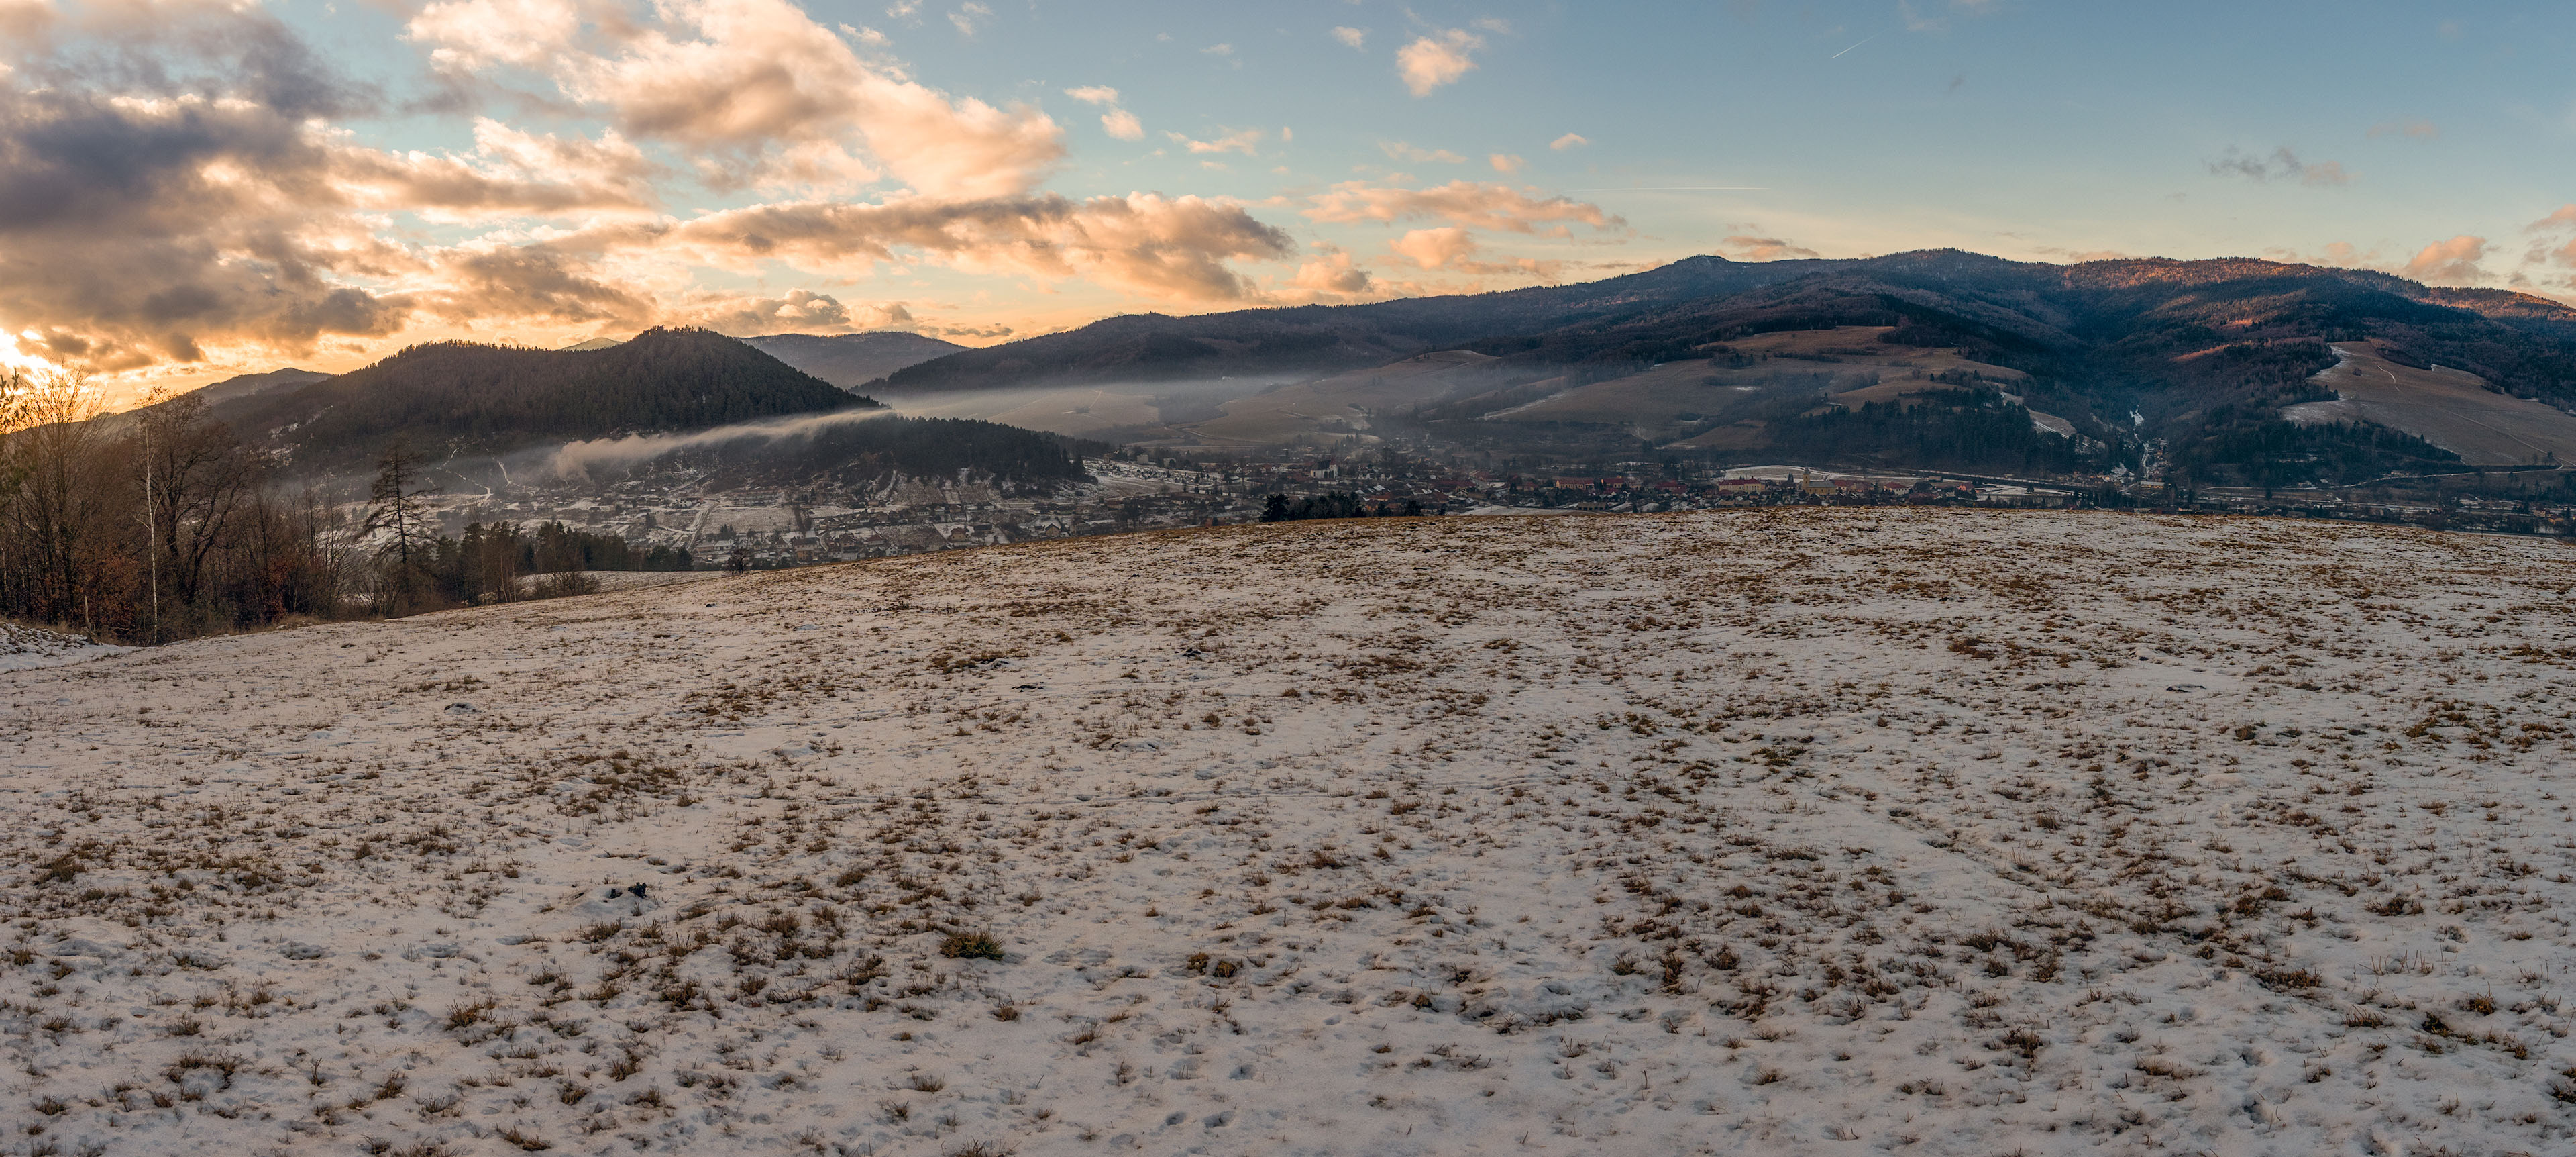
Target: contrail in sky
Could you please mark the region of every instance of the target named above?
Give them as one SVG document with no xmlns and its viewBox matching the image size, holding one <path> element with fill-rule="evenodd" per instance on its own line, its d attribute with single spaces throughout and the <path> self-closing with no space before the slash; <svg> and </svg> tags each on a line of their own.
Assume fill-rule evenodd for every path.
<svg viewBox="0 0 2576 1157">
<path fill-rule="evenodd" d="M 1835 54 L 1828 60 L 1837 59 L 1841 56 L 1865 44 L 1883 34 L 1885 30 L 1883 29 L 1879 32 L 1873 34 Z"/>
</svg>

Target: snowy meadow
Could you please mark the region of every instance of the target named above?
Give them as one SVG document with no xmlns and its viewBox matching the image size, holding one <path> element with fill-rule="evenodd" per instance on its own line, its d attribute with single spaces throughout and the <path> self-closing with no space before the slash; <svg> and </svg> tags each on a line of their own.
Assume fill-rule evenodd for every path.
<svg viewBox="0 0 2576 1157">
<path fill-rule="evenodd" d="M 2544 1154 L 2576 1150 L 2570 722 L 2576 552 L 2552 542 L 2317 523 L 1979 511 L 1760 509 L 1679 516 L 1318 521 L 971 550 L 196 642 L 0 673 L 2 1154 L 1007 1153 Z"/>
</svg>

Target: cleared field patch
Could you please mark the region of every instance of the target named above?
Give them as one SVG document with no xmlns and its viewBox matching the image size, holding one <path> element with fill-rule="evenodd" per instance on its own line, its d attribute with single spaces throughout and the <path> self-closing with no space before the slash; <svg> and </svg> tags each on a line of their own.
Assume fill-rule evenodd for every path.
<svg viewBox="0 0 2576 1157">
<path fill-rule="evenodd" d="M 2452 368 L 2417 369 L 2384 358 L 2373 341 L 2335 343 L 2338 364 L 2311 377 L 2311 381 L 2337 391 L 2339 401 L 2301 404 L 2284 410 L 2284 418 L 2304 425 L 2363 420 L 2409 433 L 2459 455 L 2471 465 L 2511 465 L 2576 460 L 2576 417 L 2541 403 L 2494 391 L 2478 376 Z"/>
</svg>

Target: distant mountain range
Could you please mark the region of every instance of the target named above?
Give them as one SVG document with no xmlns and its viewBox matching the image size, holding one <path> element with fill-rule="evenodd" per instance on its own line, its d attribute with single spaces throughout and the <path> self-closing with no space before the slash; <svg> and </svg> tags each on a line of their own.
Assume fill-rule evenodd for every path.
<svg viewBox="0 0 2576 1157">
<path fill-rule="evenodd" d="M 748 337 L 739 339 L 795 368 L 852 391 L 867 383 L 917 363 L 968 349 L 958 344 L 905 331 L 881 331 L 864 333 L 827 335 L 788 333 Z M 620 339 L 601 336 L 561 348 L 568 353 L 608 349 L 620 344 Z"/>
<path fill-rule="evenodd" d="M 2054 266 L 1937 249 L 1869 259 L 1743 263 L 1707 255 L 1604 281 L 1485 294 L 1174 317 L 1152 314 L 1112 318 L 1071 331 L 946 355 L 895 371 L 866 389 L 905 397 L 1080 385 L 1168 396 L 1174 382 L 1326 375 L 1385 365 L 1434 350 L 1463 349 L 1498 359 L 1480 378 L 1516 372 L 1533 384 L 1562 376 L 1561 390 L 1683 361 L 1773 356 L 1832 361 L 1843 355 L 1812 352 L 1726 352 L 1729 344 L 1767 333 L 1855 328 L 1857 362 L 1903 376 L 1906 350 L 1944 351 L 1961 386 L 2004 383 L 2072 444 L 2099 443 L 2080 460 L 1979 425 L 1935 422 L 1938 411 L 1995 404 L 1977 396 L 1896 391 L 1862 429 L 1837 417 L 1826 386 L 1771 399 L 1746 428 L 1796 432 L 1790 443 L 1754 434 L 1694 442 L 1752 453 L 1792 443 L 1806 453 L 1849 443 L 1857 461 L 1938 460 L 1943 440 L 1989 446 L 1953 464 L 2141 465 L 2149 440 L 2164 439 L 2184 472 L 2220 481 L 2344 480 L 2451 461 L 2440 447 L 2349 425 L 2285 422 L 2283 409 L 2335 395 L 2311 378 L 2338 363 L 2331 343 L 2369 340 L 2388 357 L 2465 370 L 2496 390 L 2563 409 L 2576 405 L 2576 311 L 2544 298 L 2498 290 L 2432 287 L 2382 273 L 2250 260 L 2121 259 Z M 1519 419 L 1558 412 L 1557 428 L 1600 431 L 1586 452 L 1648 451 L 1661 436 L 1591 406 L 1520 412 Z M 1407 397 L 1383 402 L 1435 412 L 1442 400 Z M 1854 398 L 1875 398 L 1847 380 L 1831 387 Z M 1196 431 L 1171 427 L 1156 432 L 1186 441 Z"/>
<path fill-rule="evenodd" d="M 914 392 L 1360 368 L 1435 349 L 1460 348 L 1532 364 L 1667 359 L 1750 333 L 1847 325 L 1894 326 L 1916 344 L 1999 355 L 2018 368 L 2106 373 L 2135 390 L 2198 382 L 2211 376 L 2195 355 L 2212 347 L 2381 336 L 2447 351 L 2445 360 L 2515 389 L 2576 394 L 2576 310 L 2539 297 L 2496 290 L 2435 288 L 2381 273 L 2247 260 L 2124 259 L 2063 265 L 2013 262 L 1951 249 L 1865 259 L 1738 262 L 1715 256 L 1691 257 L 1647 272 L 1580 284 L 1345 306 L 1310 306 L 1177 317 L 1155 314 L 1117 316 L 1074 330 L 950 354 L 891 373 L 872 390 Z"/>
<path fill-rule="evenodd" d="M 885 331 L 852 334 L 826 335 L 787 333 L 750 337 L 742 340 L 787 364 L 843 388 L 852 390 L 913 365 L 966 350 L 962 345 L 909 332 Z"/>
<path fill-rule="evenodd" d="M 1821 463 L 2074 471 L 2171 464 L 2179 480 L 2274 484 L 2548 462 L 2576 433 L 2550 413 L 2576 408 L 2576 310 L 2524 293 L 2428 286 L 2386 274 L 2252 260 L 2125 259 L 2050 266 L 1940 249 L 1868 259 L 1741 263 L 1710 255 L 1604 281 L 1485 294 L 1181 316 L 1116 316 L 1075 330 L 975 350 L 910 333 L 728 337 L 700 330 L 657 330 L 553 352 L 452 342 L 421 346 L 339 378 L 288 368 L 206 386 L 218 416 L 304 470 L 356 470 L 395 435 L 442 452 L 477 453 L 641 430 L 681 430 L 873 403 L 855 385 L 928 413 L 1179 448 L 1358 447 L 1419 437 L 1503 453 L 1604 461 L 1648 456 L 1781 457 Z M 2358 350 L 2392 368 L 2373 378 L 2329 374 Z M 2499 413 L 2517 426 L 2469 440 L 2460 432 Z M 2440 366 L 2420 399 L 2401 370 Z M 2467 389 L 2513 403 L 2462 413 Z"/>
<path fill-rule="evenodd" d="M 452 341 L 414 346 L 375 364 L 346 374 L 298 382 L 284 379 L 219 399 L 210 411 L 255 445 L 283 457 L 295 473 L 355 472 L 365 470 L 386 444 L 401 438 L 433 458 L 464 454 L 496 454 L 540 444 L 655 430 L 696 430 L 778 416 L 876 406 L 870 398 L 853 395 L 731 337 L 697 329 L 654 329 L 623 343 L 588 351 L 543 350 Z M 245 378 L 209 388 L 231 388 Z M 305 371 L 275 371 L 268 378 Z"/>
</svg>

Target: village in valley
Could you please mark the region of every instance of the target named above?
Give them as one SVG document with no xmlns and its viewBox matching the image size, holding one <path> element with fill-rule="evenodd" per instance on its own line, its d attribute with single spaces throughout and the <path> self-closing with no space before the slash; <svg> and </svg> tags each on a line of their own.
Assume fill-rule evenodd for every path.
<svg viewBox="0 0 2576 1157">
<path fill-rule="evenodd" d="M 1131 447 L 1084 460 L 1087 481 L 1046 486 L 1009 486 L 981 480 L 898 479 L 868 490 L 778 487 L 706 492 L 684 475 L 661 474 L 602 486 L 572 482 L 439 500 L 442 527 L 451 535 L 476 522 L 547 523 L 621 537 L 636 547 L 686 549 L 695 569 L 769 569 L 1046 539 L 1262 521 L 1270 495 L 1301 499 L 1347 494 L 1364 516 L 1431 516 L 1555 512 L 1653 513 L 1752 506 L 1929 506 L 2040 509 L 2104 508 L 2163 513 L 2259 514 L 2557 536 L 2576 533 L 2576 504 L 2467 490 L 2446 499 L 2361 489 L 2186 489 L 2124 476 L 2031 479 L 1916 473 L 1861 473 L 1783 465 L 1729 467 L 1627 462 L 1589 468 L 1467 469 L 1453 463 L 1386 450 L 1346 457 L 1192 460 Z"/>
</svg>

